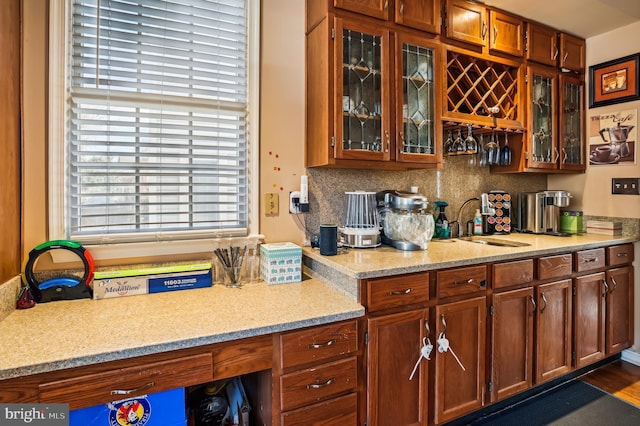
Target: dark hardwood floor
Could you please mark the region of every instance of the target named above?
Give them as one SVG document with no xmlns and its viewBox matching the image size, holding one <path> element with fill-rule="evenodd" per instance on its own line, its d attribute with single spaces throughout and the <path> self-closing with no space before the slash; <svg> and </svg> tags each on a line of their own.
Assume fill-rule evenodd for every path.
<svg viewBox="0 0 640 426">
<path fill-rule="evenodd" d="M 617 360 L 584 375 L 580 379 L 616 396 L 640 408 L 640 367 L 630 363 L 621 360 Z"/>
</svg>

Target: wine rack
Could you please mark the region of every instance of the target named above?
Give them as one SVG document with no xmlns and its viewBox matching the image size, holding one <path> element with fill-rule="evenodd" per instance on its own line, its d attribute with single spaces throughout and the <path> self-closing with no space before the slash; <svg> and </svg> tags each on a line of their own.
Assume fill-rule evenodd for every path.
<svg viewBox="0 0 640 426">
<path fill-rule="evenodd" d="M 521 99 L 522 95 L 520 72 L 520 67 L 515 64 L 501 63 L 454 51 L 446 51 L 446 99 L 444 111 L 444 122 L 448 121 L 461 124 L 470 123 L 478 125 L 519 131 L 523 131 L 523 111 Z"/>
</svg>

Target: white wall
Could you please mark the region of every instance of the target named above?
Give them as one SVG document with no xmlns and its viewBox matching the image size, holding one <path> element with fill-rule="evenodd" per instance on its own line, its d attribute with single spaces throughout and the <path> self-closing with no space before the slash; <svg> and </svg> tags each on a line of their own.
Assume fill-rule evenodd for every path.
<svg viewBox="0 0 640 426">
<path fill-rule="evenodd" d="M 587 215 L 635 218 L 640 218 L 640 196 L 622 195 L 611 195 L 611 179 L 623 177 L 640 177 L 640 152 L 638 152 L 638 141 L 636 141 L 636 164 L 627 166 L 587 166 L 586 173 L 578 175 L 549 175 L 548 182 L 548 188 L 569 190 L 574 196 L 571 204 L 574 209 L 581 210 Z M 635 23 L 586 40 L 586 54 L 587 66 L 598 64 L 640 52 L 640 23 Z M 632 349 L 636 352 L 640 352 L 640 243 L 635 243 L 635 250 L 635 314 L 635 343 Z M 636 109 L 640 113 L 640 101 L 626 103 L 591 109 L 587 110 L 586 118 L 587 124 L 590 117 L 623 110 Z M 586 85 L 589 87 L 588 72 Z M 637 128 L 635 135 L 640 135 Z"/>
</svg>

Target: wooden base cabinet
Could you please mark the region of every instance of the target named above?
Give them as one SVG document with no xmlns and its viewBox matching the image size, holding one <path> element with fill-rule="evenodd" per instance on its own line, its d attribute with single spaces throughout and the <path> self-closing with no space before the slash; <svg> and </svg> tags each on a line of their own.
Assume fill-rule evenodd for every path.
<svg viewBox="0 0 640 426">
<path fill-rule="evenodd" d="M 536 289 L 536 297 L 537 309 L 536 313 L 535 370 L 536 384 L 542 383 L 561 376 L 571 371 L 571 359 L 572 305 L 571 301 L 572 285 L 571 279 L 558 281 L 539 285 Z"/>
<path fill-rule="evenodd" d="M 574 346 L 575 368 L 581 368 L 604 358 L 605 354 L 605 306 L 607 290 L 604 271 L 576 278 L 574 282 L 573 299 L 574 325 Z"/>
<path fill-rule="evenodd" d="M 428 393 L 428 363 L 433 362 L 420 357 L 424 339 L 428 337 L 433 343 L 434 337 L 427 336 L 428 328 L 428 309 L 418 309 L 369 319 L 368 325 L 367 373 L 368 379 L 367 424 L 379 426 L 423 426 L 427 424 L 428 414 L 427 409 Z M 409 379 L 419 358 L 420 361 L 411 381 Z"/>
<path fill-rule="evenodd" d="M 633 284 L 634 268 L 631 266 L 611 269 L 607 272 L 607 282 L 609 285 L 607 296 L 607 304 L 605 325 L 606 331 L 606 351 L 607 355 L 616 353 L 632 346 L 634 333 L 633 325 L 634 313 L 634 297 Z"/>
<path fill-rule="evenodd" d="M 529 287 L 498 293 L 494 293 L 491 314 L 492 331 L 491 350 L 491 376 L 490 389 L 492 401 L 501 400 L 516 394 L 531 387 L 533 383 L 533 331 L 536 308 L 533 288 Z"/>
<path fill-rule="evenodd" d="M 441 353 L 438 342 L 434 343 L 435 361 L 435 384 L 434 393 L 435 407 L 434 418 L 436 425 L 469 413 L 483 407 L 485 402 L 486 297 L 483 296 L 436 306 L 437 339 L 447 339 L 449 350 Z"/>
</svg>

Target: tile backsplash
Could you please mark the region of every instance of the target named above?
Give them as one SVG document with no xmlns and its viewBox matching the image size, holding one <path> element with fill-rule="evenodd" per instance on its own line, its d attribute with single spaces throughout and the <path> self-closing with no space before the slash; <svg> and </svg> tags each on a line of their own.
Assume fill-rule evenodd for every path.
<svg viewBox="0 0 640 426">
<path fill-rule="evenodd" d="M 311 168 L 306 170 L 309 177 L 310 212 L 305 215 L 307 231 L 317 236 L 320 223 L 335 223 L 343 226 L 345 207 L 345 192 L 359 190 L 376 192 L 387 189 L 408 190 L 413 186 L 418 187 L 418 192 L 428 198 L 430 210 L 434 205 L 434 201 L 441 200 L 448 202 L 447 215 L 450 221 L 454 220 L 460 206 L 467 200 L 490 190 L 505 190 L 515 197 L 516 193 L 544 190 L 547 184 L 546 175 L 533 173 L 501 174 L 490 173 L 488 168 L 470 165 L 468 156 L 445 157 L 443 170 L 419 170 L 397 171 L 353 169 L 329 169 Z M 463 221 L 471 219 L 476 208 L 472 205 L 465 209 Z"/>
</svg>

